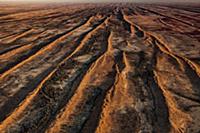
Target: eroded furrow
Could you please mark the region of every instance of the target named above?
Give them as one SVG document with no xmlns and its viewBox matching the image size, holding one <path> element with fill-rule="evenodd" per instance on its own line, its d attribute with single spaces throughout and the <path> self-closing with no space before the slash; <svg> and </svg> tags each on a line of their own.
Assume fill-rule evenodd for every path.
<svg viewBox="0 0 200 133">
<path fill-rule="evenodd" d="M 99 44 L 100 42 L 104 42 L 107 33 L 105 33 L 106 29 L 100 26 L 98 32 L 94 31 L 95 35 L 88 35 L 86 38 L 90 39 L 86 42 L 84 41 L 82 42 L 88 45 L 78 47 L 79 51 L 76 52 L 67 58 L 65 60 L 61 65 L 55 72 L 51 78 L 40 88 L 34 91 L 21 105 L 18 109 L 11 114 L 2 124 L 1 129 L 5 129 L 7 124 L 11 122 L 14 123 L 10 128 L 14 131 L 20 130 L 20 131 L 24 130 L 28 131 L 32 129 L 32 130 L 39 131 L 44 130 L 48 123 L 53 119 L 56 114 L 65 104 L 69 99 L 75 90 L 81 79 L 84 74 L 93 61 L 101 55 L 105 51 L 105 46 Z M 17 124 L 15 121 L 15 118 L 21 119 L 21 122 Z M 47 103 L 45 107 L 37 106 L 43 103 Z M 34 116 L 41 116 L 36 118 L 32 120 L 28 118 Z M 93 36 L 97 36 L 97 42 L 93 40 Z M 87 49 L 88 53 L 84 53 L 82 52 Z M 26 126 L 30 126 L 32 128 L 27 129 Z M 50 112 L 46 112 L 47 107 Z M 34 108 L 34 112 L 30 111 Z M 93 53 L 95 49 L 96 53 Z M 28 113 L 30 115 L 24 115 Z"/>
<path fill-rule="evenodd" d="M 193 69 L 198 76 L 200 72 L 199 72 L 200 70 L 199 65 L 197 63 L 193 62 L 189 59 L 185 57 L 175 53 L 166 45 L 168 44 L 165 44 L 163 40 L 159 39 L 160 38 L 155 35 L 157 34 L 152 34 L 151 32 L 147 31 L 145 31 L 140 27 L 129 20 L 127 16 L 124 17 L 126 20 L 127 21 L 132 24 L 133 28 L 134 26 L 136 30 L 136 33 L 135 31 L 136 36 L 140 37 L 144 37 L 144 34 L 148 34 L 146 35 L 149 36 L 154 41 L 153 43 L 158 46 L 159 49 L 163 52 L 168 54 L 177 60 L 178 63 L 179 61 L 179 66 L 182 67 L 183 67 L 183 65 L 180 60 L 182 60 L 191 67 L 192 71 Z"/>
<path fill-rule="evenodd" d="M 122 9 L 117 8 L 116 11 L 117 15 L 116 13 L 117 19 L 119 19 L 119 21 L 121 21 L 125 29 L 130 33 L 132 32 L 131 28 L 131 24 L 124 19 L 124 16 L 121 10 Z"/>
<path fill-rule="evenodd" d="M 3 67 L 1 67 L 0 72 L 0 79 L 2 79 L 6 76 L 11 72 L 13 71 L 24 64 L 32 59 L 36 56 L 39 55 L 48 49 L 53 47 L 53 45 L 55 45 L 65 38 L 72 32 L 83 25 L 88 23 L 87 22 L 90 20 L 90 16 L 89 18 L 72 28 L 71 29 L 64 32 L 58 34 L 50 38 L 46 38 L 48 39 L 41 42 L 40 41 L 38 45 L 32 47 L 30 50 L 26 51 L 26 48 L 24 54 L 19 54 L 20 57 L 19 57 L 12 62 L 11 62 L 7 64 Z"/>
<path fill-rule="evenodd" d="M 161 13 L 154 11 L 150 9 L 148 9 L 144 7 L 137 7 L 143 10 L 145 10 L 149 12 L 153 13 L 157 15 L 165 17 L 176 20 L 177 21 L 185 24 L 193 27 L 194 26 L 190 23 L 183 21 L 185 20 L 178 19 L 174 17 L 168 16 L 170 15 L 165 15 Z"/>
<path fill-rule="evenodd" d="M 76 15 L 67 16 L 63 17 L 63 19 L 59 21 L 55 21 L 47 19 L 43 19 L 46 21 L 44 26 L 44 24 L 43 24 L 41 28 L 37 27 L 35 23 L 44 23 L 39 20 L 34 20 L 34 22 L 32 22 L 32 27 L 36 27 L 36 29 L 40 31 L 40 30 L 45 29 L 47 33 L 48 32 L 59 32 L 50 38 L 46 38 L 46 40 L 40 40 L 40 42 L 33 42 L 35 41 L 31 38 L 34 38 L 33 34 L 31 37 L 29 34 L 30 39 L 28 38 L 22 37 L 28 35 L 28 32 L 30 35 L 30 31 L 29 30 L 24 32 L 24 33 L 13 36 L 7 37 L 9 38 L 1 39 L 1 40 L 4 45 L 4 46 L 1 52 L 0 53 L 3 54 L 15 49 L 25 45 L 31 44 L 32 45 L 38 45 L 33 43 L 47 42 L 50 43 L 54 41 L 60 37 L 68 32 L 69 32 L 78 27 L 78 25 L 81 25 L 80 19 L 82 14 L 87 14 L 85 17 L 86 19 L 93 15 L 92 14 L 87 12 L 92 11 L 95 15 L 95 12 L 91 9 L 82 11 L 83 9 L 80 12 L 79 10 L 75 12 Z M 62 29 L 57 30 L 55 29 L 59 27 L 57 26 L 61 26 L 67 28 L 67 30 L 60 30 Z M 64 22 L 68 22 L 67 24 L 61 24 Z M 29 40 L 28 42 L 24 41 L 23 40 Z M 30 30 L 34 32 L 35 29 Z M 51 18 L 56 20 L 58 20 L 55 18 Z M 20 38 L 24 39 L 22 40 L 21 42 Z M 72 23 L 76 23 L 75 22 L 77 23 L 77 25 Z M 68 20 L 70 20 L 70 24 L 68 21 Z M 44 37 L 41 39 L 45 39 Z M 78 19 L 79 22 L 77 22 Z M 84 24 L 84 22 L 81 23 Z M 85 19 L 81 20 L 82 21 Z M 62 16 L 64 16 L 63 14 Z M 39 40 L 38 38 L 37 40 Z M 34 49 L 36 49 L 35 47 Z"/>
<path fill-rule="evenodd" d="M 190 70 L 191 68 L 186 64 L 184 65 L 184 69 L 182 70 L 176 66 L 177 61 L 168 55 L 163 53 L 159 53 L 157 57 L 157 63 L 155 73 L 159 85 L 162 90 L 167 102 L 169 109 L 169 118 L 175 131 L 180 132 L 197 132 L 198 130 L 197 128 L 199 119 L 198 115 L 197 115 L 199 111 L 198 107 L 196 108 L 189 108 L 195 105 L 199 105 L 199 89 L 200 83 L 199 85 L 199 80 L 195 73 Z M 178 118 L 180 119 L 175 119 Z"/>
<path fill-rule="evenodd" d="M 11 37 L 5 39 L 1 39 L 2 42 L 5 43 L 12 43 L 21 38 L 22 38 L 27 35 L 35 31 L 33 30 L 35 29 L 32 29 L 28 30 L 22 33 L 15 36 L 16 37 L 11 36 Z M 1 51 L 0 53 L 2 53 Z"/>
<path fill-rule="evenodd" d="M 119 57 L 118 53 L 112 53 L 114 52 L 111 45 L 109 40 L 112 36 L 112 32 L 109 37 L 108 40 L 108 44 L 106 53 L 101 56 L 98 60 L 93 63 L 92 67 L 88 70 L 86 74 L 83 78 L 73 97 L 72 97 L 67 105 L 64 110 L 58 117 L 55 122 L 52 126 L 47 132 L 57 132 L 55 131 L 63 132 L 76 133 L 83 131 L 83 127 L 84 127 L 86 122 L 88 121 L 89 117 L 93 111 L 93 109 L 96 105 L 95 106 L 95 102 L 98 98 L 99 97 L 104 97 L 103 94 L 105 94 L 114 83 L 115 76 L 116 70 L 114 69 L 115 63 L 115 62 Z M 90 129 L 85 129 L 86 131 Z"/>
<path fill-rule="evenodd" d="M 23 65 L 19 68 L 14 71 L 9 75 L 1 81 L 8 80 L 9 78 L 9 81 L 5 83 L 6 82 L 1 82 L 3 88 L 0 90 L 8 93 L 1 97 L 2 102 L 3 100 L 5 101 L 1 103 L 1 120 L 5 118 L 7 114 L 11 111 L 25 98 L 27 94 L 33 90 L 50 72 L 54 70 L 63 59 L 71 57 L 82 45 L 84 43 L 84 38 L 87 38 L 87 36 L 90 36 L 91 32 L 101 25 L 106 18 L 100 18 L 99 20 L 93 19 L 89 20 L 94 22 L 91 24 L 86 23 L 86 24 L 74 31 L 66 35 L 62 38 L 53 43 L 52 46 L 47 49 L 43 49 L 40 54 L 35 55 L 35 57 L 30 60 L 29 60 Z M 16 81 L 16 76 L 18 76 L 17 80 L 19 81 L 17 83 Z M 13 85 L 9 83 L 14 82 Z M 13 102 L 12 106 L 9 104 Z M 4 110 L 8 110 L 6 112 L 2 111 Z M 73 39 L 74 43 L 71 43 Z M 48 51 L 50 52 L 45 52 Z M 29 72 L 31 71 L 32 73 Z"/>
<path fill-rule="evenodd" d="M 199 104 L 199 92 L 197 88 L 200 86 L 199 82 L 198 69 L 194 69 L 195 67 L 188 63 L 187 58 L 186 58 L 174 53 L 164 42 L 157 37 L 151 33 L 147 31 L 145 35 L 149 37 L 152 39 L 152 43 L 156 48 L 158 50 L 158 54 L 156 57 L 156 68 L 154 71 L 154 73 L 157 79 L 158 83 L 158 85 L 161 89 L 163 93 L 166 100 L 167 105 L 169 112 L 169 120 L 173 128 L 171 130 L 175 132 L 197 131 L 198 129 L 196 128 L 199 118 L 195 115 L 197 115 L 198 109 L 196 110 L 190 109 L 186 106 L 192 106 L 195 104 Z M 183 118 L 179 120 L 174 117 L 177 117 L 175 116 L 181 117 Z M 182 88 L 180 91 L 180 87 Z"/>
<path fill-rule="evenodd" d="M 128 132 L 162 132 L 160 131 L 168 132 L 170 129 L 170 124 L 168 120 L 168 111 L 162 93 L 158 87 L 157 87 L 152 74 L 154 65 L 153 60 L 155 55 L 152 46 L 146 48 L 138 43 L 129 43 L 126 47 L 120 48 L 123 52 L 123 61 L 119 64 L 124 64 L 121 70 L 118 63 L 116 67 L 118 72 L 117 80 L 111 90 L 106 96 L 103 110 L 99 125 L 96 131 L 98 133 L 117 132 L 115 133 Z M 162 118 L 159 117 L 162 116 Z"/>
<path fill-rule="evenodd" d="M 134 22 L 132 22 L 128 19 L 127 14 L 126 16 L 123 12 L 123 16 L 124 20 L 125 21 L 130 24 L 131 30 L 132 28 L 132 33 L 134 33 L 138 38 L 142 38 L 145 37 L 145 33 L 140 27 L 135 24 L 132 23 Z"/>
<path fill-rule="evenodd" d="M 188 73 L 195 73 L 195 74 L 198 80 L 199 79 L 200 81 L 200 75 L 199 77 L 200 73 L 200 67 L 195 63 L 185 57 L 179 55 L 172 52 L 165 44 L 160 42 L 161 41 L 156 40 L 158 41 L 155 42 L 159 49 L 163 52 L 169 55 L 173 58 L 176 59 L 179 64 L 179 66 L 183 69 L 181 70 L 185 69 L 183 67 L 187 66 L 188 71 L 191 71 Z"/>
<path fill-rule="evenodd" d="M 48 32 L 48 30 L 46 31 L 43 29 L 32 29 L 31 31 L 33 32 L 26 31 L 30 33 L 22 33 L 27 35 L 23 35 L 23 37 L 19 37 L 19 38 L 15 40 L 15 38 L 12 42 L 8 42 L 2 41 L 2 43 L 3 47 L 0 53 L 0 56 L 1 60 L 5 60 L 5 58 L 3 58 L 8 56 L 6 55 L 14 54 L 17 56 L 17 53 L 15 54 L 15 51 L 19 50 L 17 49 L 22 49 L 22 47 L 26 47 L 28 45 L 33 45 L 36 41 L 40 39 L 42 40 L 41 37 L 42 36 L 44 37 L 45 32 Z M 19 35 L 17 36 L 22 36 L 20 35 Z M 2 62 L 1 64 L 3 64 Z"/>
<path fill-rule="evenodd" d="M 2 31 L 1 30 L 0 39 L 4 39 L 13 37 L 14 36 L 18 36 L 19 34 L 23 34 L 25 32 L 30 30 L 30 28 L 27 28 L 23 29 L 22 27 L 22 29 L 11 32 L 6 33 Z"/>
<path fill-rule="evenodd" d="M 0 5 L 0 105 L 0 132 L 5 133 L 17 133 L 26 132 L 43 133 L 41 132 L 52 133 L 62 132 L 71 133 L 122 133 L 143 132 L 168 133 L 172 132 L 183 133 L 191 132 L 196 133 L 200 131 L 199 127 L 200 115 L 200 84 L 199 37 L 198 20 L 200 19 L 196 11 L 198 6 L 184 5 L 177 5 L 177 10 L 171 5 L 156 4 L 158 5 L 144 4 L 123 3 L 95 4 L 65 4 L 61 4 L 12 6 Z"/>
</svg>

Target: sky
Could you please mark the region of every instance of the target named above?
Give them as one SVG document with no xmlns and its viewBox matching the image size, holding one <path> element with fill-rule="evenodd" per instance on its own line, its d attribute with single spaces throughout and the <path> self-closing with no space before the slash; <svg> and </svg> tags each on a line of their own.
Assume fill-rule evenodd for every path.
<svg viewBox="0 0 200 133">
<path fill-rule="evenodd" d="M 10 1 L 15 2 L 65 2 L 76 3 L 80 3 L 87 2 L 85 3 L 96 2 L 165 2 L 167 1 L 168 3 L 171 2 L 193 2 L 200 3 L 200 0 L 4 0 L 0 0 L 0 2 L 12 2 Z"/>
</svg>

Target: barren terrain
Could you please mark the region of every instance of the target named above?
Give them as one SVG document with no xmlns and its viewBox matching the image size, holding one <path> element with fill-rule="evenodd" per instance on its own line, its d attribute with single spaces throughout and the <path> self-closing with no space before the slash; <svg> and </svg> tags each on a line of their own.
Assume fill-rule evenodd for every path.
<svg viewBox="0 0 200 133">
<path fill-rule="evenodd" d="M 200 133 L 200 6 L 196 5 L 172 5 L 122 4 L 120 4 L 90 4 L 68 5 L 64 4 L 46 5 L 14 5 L 4 4 L 0 5 L 0 133 L 6 133 L 56 133 L 60 132 L 67 133 Z"/>
</svg>

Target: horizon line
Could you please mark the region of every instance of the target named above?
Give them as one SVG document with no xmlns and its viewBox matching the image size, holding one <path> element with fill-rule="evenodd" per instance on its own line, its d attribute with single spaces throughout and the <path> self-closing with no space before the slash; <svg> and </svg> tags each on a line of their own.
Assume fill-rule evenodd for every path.
<svg viewBox="0 0 200 133">
<path fill-rule="evenodd" d="M 145 3 L 152 4 L 150 3 L 154 4 L 159 3 L 157 4 L 162 3 L 170 4 L 175 3 L 199 3 L 200 5 L 200 2 L 198 1 L 178 1 L 174 2 L 162 1 L 153 1 L 155 2 L 151 1 L 133 1 L 135 2 L 131 1 L 123 1 L 125 2 L 119 1 L 109 1 L 111 2 L 105 1 L 97 2 L 93 1 L 92 3 L 92 1 L 90 2 L 84 1 L 86 2 L 81 1 L 83 2 L 77 2 L 61 1 L 42 1 L 44 0 L 38 1 L 27 1 L 23 0 L 15 1 L 14 0 L 2 1 L 0 0 L 0 3 L 14 4 L 15 3 L 36 3 L 34 4 L 41 3 L 47 4 L 50 3 L 48 4 L 53 3 L 59 3 L 74 4 L 86 4 L 90 3 L 93 4 L 98 3 L 96 4 L 101 3 Z M 11 2 L 13 3 L 10 3 Z"/>
</svg>

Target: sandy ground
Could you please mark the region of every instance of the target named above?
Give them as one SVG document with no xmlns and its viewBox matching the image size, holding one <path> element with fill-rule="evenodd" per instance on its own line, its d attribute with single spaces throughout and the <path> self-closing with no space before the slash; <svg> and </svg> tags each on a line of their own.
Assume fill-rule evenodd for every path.
<svg viewBox="0 0 200 133">
<path fill-rule="evenodd" d="M 67 133 L 200 133 L 200 9 L 198 5 L 179 5 L 175 6 L 169 5 L 157 5 L 135 4 L 97 4 L 67 5 L 63 4 L 49 5 L 0 5 L 0 133 L 40 133 L 44 132 L 49 133 L 56 133 L 60 132 Z"/>
</svg>

